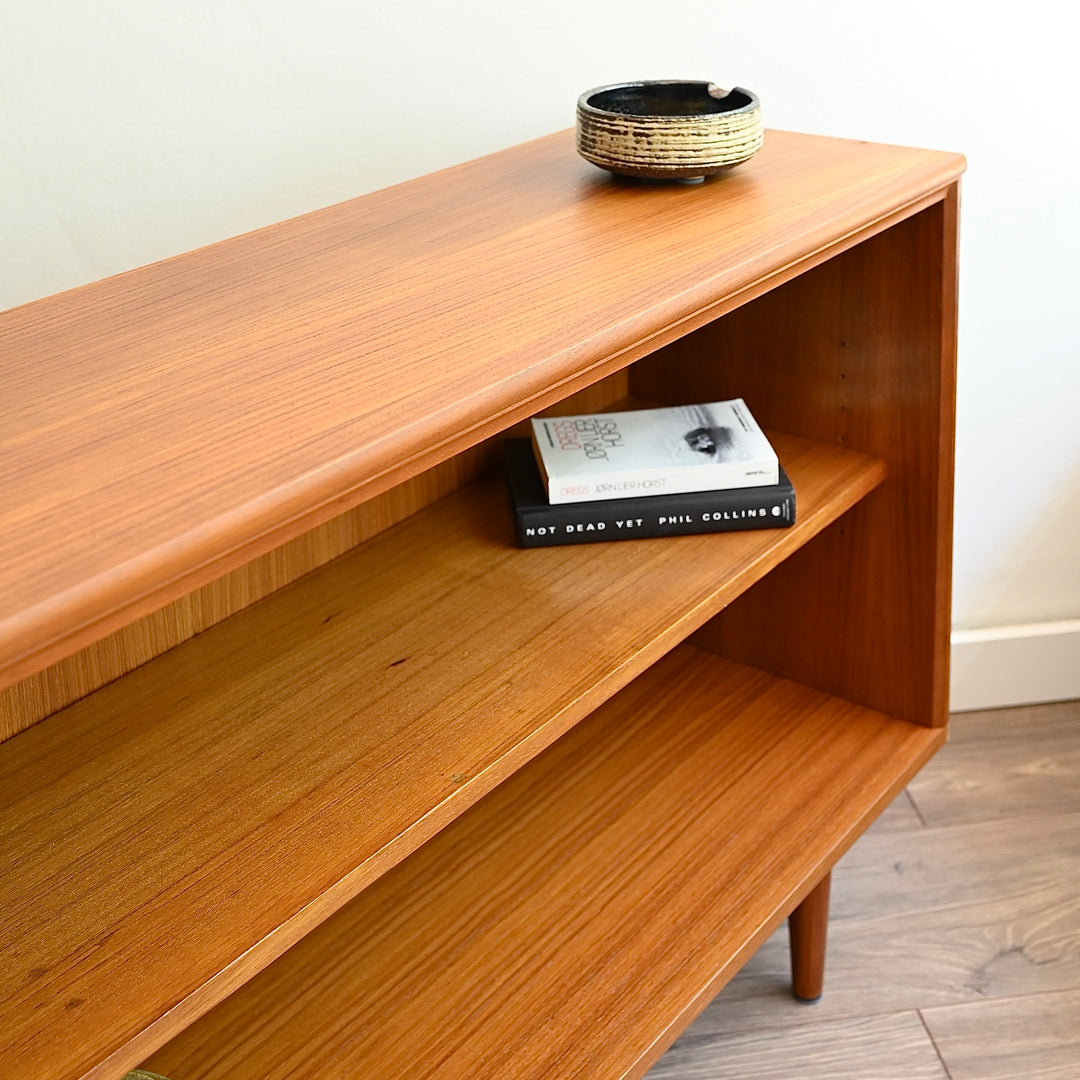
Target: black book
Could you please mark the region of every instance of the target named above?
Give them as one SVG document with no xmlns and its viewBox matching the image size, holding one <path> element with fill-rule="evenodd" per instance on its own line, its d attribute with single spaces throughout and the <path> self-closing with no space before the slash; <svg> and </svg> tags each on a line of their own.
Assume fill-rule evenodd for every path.
<svg viewBox="0 0 1080 1080">
<path fill-rule="evenodd" d="M 795 523 L 795 491 L 782 466 L 778 485 L 549 505 L 530 439 L 508 439 L 504 444 L 509 495 L 514 512 L 517 541 L 521 548 L 712 532 L 789 527 Z"/>
</svg>

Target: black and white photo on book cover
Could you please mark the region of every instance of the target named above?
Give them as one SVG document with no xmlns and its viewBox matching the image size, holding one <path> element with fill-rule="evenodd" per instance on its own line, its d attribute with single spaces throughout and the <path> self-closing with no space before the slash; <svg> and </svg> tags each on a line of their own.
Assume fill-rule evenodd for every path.
<svg viewBox="0 0 1080 1080">
<path fill-rule="evenodd" d="M 742 398 L 728 401 L 612 413 L 533 419 L 533 443 L 551 504 L 777 484 L 778 464 L 776 455 Z"/>
</svg>

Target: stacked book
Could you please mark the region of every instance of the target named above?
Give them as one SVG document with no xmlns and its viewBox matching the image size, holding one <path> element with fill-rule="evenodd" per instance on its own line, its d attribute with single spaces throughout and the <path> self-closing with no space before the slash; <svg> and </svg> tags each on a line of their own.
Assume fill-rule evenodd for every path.
<svg viewBox="0 0 1080 1080">
<path fill-rule="evenodd" d="M 508 482 L 519 546 L 528 547 L 746 529 L 787 527 L 795 522 L 795 492 L 770 443 L 741 399 L 722 402 L 616 413 L 532 419 L 532 439 L 510 439 L 505 443 Z"/>
</svg>

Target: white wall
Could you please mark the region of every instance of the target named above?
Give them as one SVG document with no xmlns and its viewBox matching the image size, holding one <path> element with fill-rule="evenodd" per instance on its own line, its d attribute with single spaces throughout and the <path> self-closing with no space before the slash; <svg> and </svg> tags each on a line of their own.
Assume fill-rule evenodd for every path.
<svg viewBox="0 0 1080 1080">
<path fill-rule="evenodd" d="M 686 76 L 748 86 L 760 93 L 769 126 L 963 151 L 970 161 L 964 188 L 954 617 L 966 629 L 1080 617 L 1080 332 L 1072 307 L 1080 285 L 1080 140 L 1076 135 L 1073 47 L 1063 2 L 920 0 L 886 6 L 859 0 L 657 3 L 631 0 L 615 5 L 554 0 L 520 5 L 485 0 L 350 0 L 4 0 L 0 8 L 0 309 L 571 125 L 576 96 L 591 86 L 627 78 Z"/>
</svg>

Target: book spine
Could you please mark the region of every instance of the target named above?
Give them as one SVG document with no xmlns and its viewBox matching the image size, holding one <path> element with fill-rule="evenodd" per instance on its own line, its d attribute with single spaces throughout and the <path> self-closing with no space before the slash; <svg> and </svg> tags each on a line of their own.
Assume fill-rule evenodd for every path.
<svg viewBox="0 0 1080 1080">
<path fill-rule="evenodd" d="M 553 505 L 568 505 L 586 502 L 645 497 L 657 498 L 665 495 L 688 494 L 705 491 L 728 490 L 762 486 L 775 486 L 779 478 L 776 462 L 731 462 L 672 469 L 646 469 L 548 479 L 549 502 Z"/>
<path fill-rule="evenodd" d="M 752 488 L 697 493 L 669 498 L 662 496 L 602 504 L 581 503 L 521 508 L 515 511 L 517 541 L 520 547 L 537 547 L 642 538 L 786 527 L 795 522 L 795 494 L 789 487 L 781 493 Z"/>
</svg>

